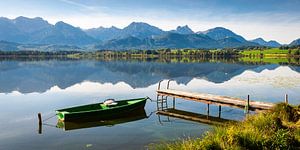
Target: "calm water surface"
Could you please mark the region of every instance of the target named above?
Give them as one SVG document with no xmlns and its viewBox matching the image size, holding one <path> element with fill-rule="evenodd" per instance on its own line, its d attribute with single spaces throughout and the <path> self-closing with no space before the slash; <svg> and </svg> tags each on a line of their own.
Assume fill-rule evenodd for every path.
<svg viewBox="0 0 300 150">
<path fill-rule="evenodd" d="M 108 98 L 123 99 L 149 96 L 152 100 L 156 98 L 155 91 L 160 80 L 173 79 L 177 82 L 171 82 L 170 88 L 198 92 L 202 92 L 244 98 L 249 94 L 252 99 L 267 102 L 282 102 L 285 94 L 289 94 L 289 102 L 293 104 L 300 104 L 300 67 L 294 66 L 282 66 L 274 64 L 262 65 L 255 65 L 224 63 L 171 63 L 114 61 L 110 62 L 87 60 L 75 61 L 46 60 L 48 61 L 0 61 L 0 149 L 23 149 L 120 149 L 146 149 L 148 144 L 162 141 L 175 140 L 179 138 L 196 137 L 211 129 L 210 125 L 157 115 L 153 113 L 156 109 L 156 103 L 148 101 L 145 107 L 146 116 L 141 118 L 113 125 L 98 125 L 94 127 L 66 131 L 60 128 L 53 127 L 58 123 L 55 117 L 46 121 L 42 129 L 42 134 L 38 134 L 38 126 L 37 113 L 41 112 L 44 119 L 53 116 L 56 109 L 77 105 L 100 102 Z M 176 103 L 176 108 L 206 115 L 206 105 L 201 103 L 186 101 L 178 99 Z M 233 120 L 240 120 L 244 118 L 243 110 L 222 107 L 222 118 Z M 211 106 L 210 115 L 218 116 L 218 107 Z"/>
</svg>

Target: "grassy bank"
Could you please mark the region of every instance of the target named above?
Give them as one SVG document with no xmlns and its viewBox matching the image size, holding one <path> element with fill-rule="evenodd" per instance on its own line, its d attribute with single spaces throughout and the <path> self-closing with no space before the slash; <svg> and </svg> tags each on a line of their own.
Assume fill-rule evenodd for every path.
<svg viewBox="0 0 300 150">
<path fill-rule="evenodd" d="M 177 141 L 170 143 L 154 144 L 150 145 L 150 149 L 168 149 L 173 150 L 184 149 L 186 150 L 207 149 L 296 149 L 300 148 L 300 106 L 292 106 L 282 103 L 275 105 L 272 111 L 257 114 L 247 117 L 244 121 L 236 123 L 231 123 L 221 126 L 215 127 L 213 131 L 207 132 L 202 138 L 194 139 L 186 139 Z"/>
<path fill-rule="evenodd" d="M 244 62 L 247 63 L 247 62 L 251 63 L 264 64 L 262 63 L 271 64 L 292 64 L 299 65 L 300 63 L 300 59 L 298 58 L 291 58 L 287 57 L 273 58 L 265 57 L 261 58 L 257 57 L 252 58 L 248 57 L 242 57 L 238 59 L 240 62 Z"/>
<path fill-rule="evenodd" d="M 298 49 L 286 49 L 272 48 L 268 48 L 270 49 L 265 49 L 257 50 L 259 49 L 251 50 L 244 50 L 239 53 L 242 55 L 244 56 L 242 57 L 256 57 L 273 58 L 291 57 L 292 57 L 300 55 L 300 50 Z"/>
</svg>

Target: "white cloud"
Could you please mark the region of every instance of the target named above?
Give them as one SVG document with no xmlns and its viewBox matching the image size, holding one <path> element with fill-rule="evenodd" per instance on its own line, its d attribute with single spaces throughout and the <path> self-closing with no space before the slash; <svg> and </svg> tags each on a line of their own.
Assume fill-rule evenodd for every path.
<svg viewBox="0 0 300 150">
<path fill-rule="evenodd" d="M 69 4 L 82 8 L 89 10 L 90 10 L 94 11 L 95 9 L 95 7 L 86 5 L 81 3 L 76 2 L 69 0 L 59 0 L 68 4 Z"/>
</svg>

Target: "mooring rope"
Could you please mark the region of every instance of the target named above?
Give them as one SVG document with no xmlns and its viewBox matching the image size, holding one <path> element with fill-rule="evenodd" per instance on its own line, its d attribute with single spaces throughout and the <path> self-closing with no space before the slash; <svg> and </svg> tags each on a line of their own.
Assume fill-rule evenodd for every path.
<svg viewBox="0 0 300 150">
<path fill-rule="evenodd" d="M 57 128 L 57 125 L 47 124 L 48 123 L 44 123 L 42 124 L 50 127 L 54 127 Z"/>
<path fill-rule="evenodd" d="M 53 115 L 47 118 L 42 120 L 44 122 L 56 116 L 56 114 Z"/>
<path fill-rule="evenodd" d="M 154 100 L 147 96 L 146 99 L 151 101 L 152 102 L 156 102 L 158 101 Z"/>
</svg>

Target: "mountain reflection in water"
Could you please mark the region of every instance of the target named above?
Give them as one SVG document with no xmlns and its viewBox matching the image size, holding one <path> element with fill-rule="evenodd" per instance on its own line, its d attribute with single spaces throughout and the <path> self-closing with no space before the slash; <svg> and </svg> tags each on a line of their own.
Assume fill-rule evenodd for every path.
<svg viewBox="0 0 300 150">
<path fill-rule="evenodd" d="M 212 126 L 205 123 L 217 123 L 230 120 L 240 120 L 245 117 L 242 110 L 222 106 L 222 119 L 218 118 L 218 106 L 210 105 L 209 121 L 205 115 L 207 105 L 198 102 L 176 99 L 176 113 L 180 110 L 181 115 L 192 114 L 192 118 L 197 116 L 200 123 L 170 117 L 171 122 L 160 124 L 159 117 L 163 119 L 167 116 L 157 115 L 148 115 L 156 110 L 156 103 L 148 101 L 145 108 L 147 119 L 141 119 L 146 116 L 137 116 L 125 119 L 105 121 L 85 122 L 79 124 L 69 123 L 58 125 L 66 130 L 74 129 L 70 132 L 65 132 L 59 129 L 43 126 L 41 135 L 37 133 L 38 126 L 37 113 L 41 113 L 44 119 L 54 115 L 56 109 L 101 102 L 108 98 L 124 99 L 148 96 L 155 100 L 158 82 L 163 79 L 162 88 L 166 87 L 166 81 L 171 78 L 177 82 L 170 82 L 170 88 L 187 91 L 235 97 L 245 99 L 249 94 L 251 100 L 276 103 L 284 101 L 284 95 L 288 94 L 290 104 L 299 104 L 300 88 L 300 67 L 294 66 L 272 64 L 266 65 L 256 65 L 232 63 L 214 62 L 182 63 L 138 62 L 115 61 L 75 60 L 61 61 L 57 60 L 23 61 L 8 60 L 10 61 L 0 61 L 0 138 L 0 149 L 62 149 L 82 149 L 88 144 L 92 144 L 94 148 L 113 149 L 144 149 L 147 144 L 157 142 L 175 140 L 179 138 L 198 137 L 210 130 Z M 56 126 L 57 120 L 53 118 L 44 122 Z"/>
<path fill-rule="evenodd" d="M 119 82 L 124 82 L 134 88 L 140 88 L 147 87 L 154 84 L 163 79 L 174 79 L 178 83 L 186 84 L 195 78 L 200 78 L 215 83 L 222 83 L 248 70 L 256 72 L 260 72 L 265 69 L 270 70 L 274 70 L 280 66 L 274 64 L 268 65 L 254 65 L 227 63 L 211 63 L 207 62 L 199 63 L 169 63 L 147 62 L 137 62 L 115 61 L 106 62 L 104 61 L 82 60 L 78 61 L 68 61 L 48 60 L 46 61 L 2 61 L 0 67 L 0 93 L 9 93 L 13 91 L 18 91 L 22 93 L 29 93 L 36 92 L 41 93 L 46 91 L 55 86 L 64 89 L 73 85 L 84 81 L 88 81 L 102 83 L 110 83 L 115 84 Z M 300 71 L 299 67 L 289 67 L 298 73 Z"/>
</svg>

